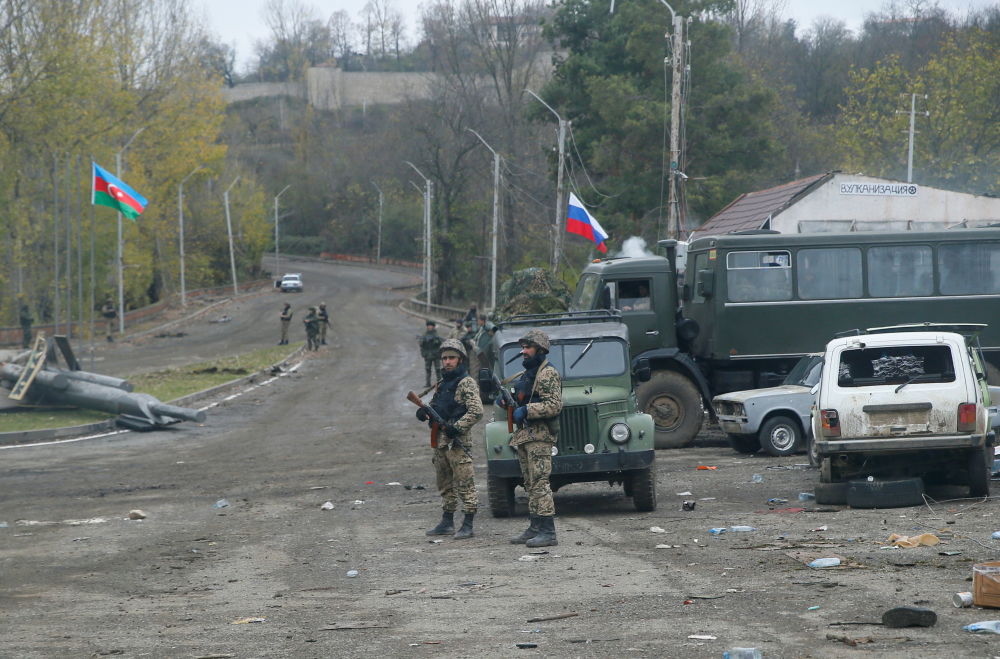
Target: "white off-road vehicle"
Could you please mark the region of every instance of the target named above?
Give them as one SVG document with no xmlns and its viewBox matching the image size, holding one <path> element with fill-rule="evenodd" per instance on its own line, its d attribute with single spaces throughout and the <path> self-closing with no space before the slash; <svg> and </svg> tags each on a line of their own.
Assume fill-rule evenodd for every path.
<svg viewBox="0 0 1000 659">
<path fill-rule="evenodd" d="M 845 503 L 851 487 L 862 489 L 865 483 L 894 481 L 901 489 L 898 495 L 912 498 L 912 483 L 920 478 L 919 491 L 925 483 L 967 485 L 973 497 L 988 496 L 995 438 L 988 418 L 991 400 L 977 334 L 985 325 L 922 324 L 871 329 L 831 340 L 826 347 L 823 373 L 818 386 L 812 418 L 813 442 L 811 450 L 820 467 L 820 482 L 815 493 L 820 503 Z M 878 496 L 878 487 L 867 485 L 869 495 Z"/>
</svg>

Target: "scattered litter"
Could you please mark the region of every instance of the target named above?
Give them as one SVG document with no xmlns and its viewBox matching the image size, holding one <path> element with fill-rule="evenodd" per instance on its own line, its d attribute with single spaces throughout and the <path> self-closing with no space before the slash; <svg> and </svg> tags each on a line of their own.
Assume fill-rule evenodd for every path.
<svg viewBox="0 0 1000 659">
<path fill-rule="evenodd" d="M 9 526 L 7 522 L 5 521 L 0 521 L 0 528 L 8 528 Z"/>
<path fill-rule="evenodd" d="M 657 526 L 654 526 L 649 528 L 650 532 L 655 533 L 664 533 L 667 531 L 661 527 Z"/>
<path fill-rule="evenodd" d="M 578 616 L 579 614 L 575 612 L 567 612 L 567 613 L 551 615 L 552 616 L 543 616 L 539 617 L 529 618 L 526 622 L 530 623 L 548 621 L 559 620 Z"/>
<path fill-rule="evenodd" d="M 679 496 L 690 496 L 693 494 L 689 491 L 684 491 L 686 492 L 680 492 L 676 493 L 678 497 Z"/>
<path fill-rule="evenodd" d="M 680 545 L 662 544 L 658 544 L 654 548 L 657 549 L 680 548 L 681 546 Z"/>
<path fill-rule="evenodd" d="M 538 647 L 537 643 L 529 642 L 523 642 L 519 643 L 515 643 L 515 647 L 521 649 L 532 649 Z"/>
<path fill-rule="evenodd" d="M 955 556 L 960 555 L 963 553 L 960 551 L 942 551 L 937 553 L 939 554 L 937 555 L 946 556 Z"/>
<path fill-rule="evenodd" d="M 726 531 L 726 528 L 722 527 L 714 527 L 716 528 L 711 528 L 710 527 L 709 532 L 714 535 L 720 535 Z"/>
<path fill-rule="evenodd" d="M 520 633 L 543 633 L 543 630 L 539 628 L 540 629 L 520 630 L 519 629 Z"/>
<path fill-rule="evenodd" d="M 695 602 L 695 600 L 691 599 L 687 599 L 682 602 L 684 604 L 682 605 L 687 605 L 694 604 Z"/>
<path fill-rule="evenodd" d="M 818 605 L 813 605 L 815 606 L 811 606 L 806 609 L 808 611 L 812 611 L 819 610 L 821 607 Z"/>
<path fill-rule="evenodd" d="M 390 590 L 386 590 L 384 594 L 388 596 L 396 595 L 407 591 L 411 589 L 392 589 Z"/>
<path fill-rule="evenodd" d="M 387 486 L 399 486 L 402 484 L 399 482 L 394 482 L 396 481 L 392 482 L 386 483 Z"/>
<path fill-rule="evenodd" d="M 931 533 L 925 533 L 915 536 L 908 537 L 894 533 L 888 538 L 887 543 L 904 548 L 912 548 L 920 546 L 933 546 L 940 543 L 940 539 L 935 535 Z"/>
<path fill-rule="evenodd" d="M 232 318 L 228 315 L 223 315 L 209 321 L 211 323 L 226 323 L 231 322 Z"/>
<path fill-rule="evenodd" d="M 681 511 L 693 511 L 696 506 L 696 502 L 692 500 L 686 500 L 682 502 Z"/>
<path fill-rule="evenodd" d="M 932 610 L 924 607 L 908 606 L 900 606 L 885 611 L 882 616 L 882 624 L 889 628 L 922 627 L 931 627 L 935 625 L 937 621 L 937 614 Z"/>
<path fill-rule="evenodd" d="M 716 500 L 716 498 L 714 497 L 703 497 L 705 498 L 700 498 L 699 501 L 709 501 Z"/>
<path fill-rule="evenodd" d="M 811 492 L 803 492 L 798 494 L 798 500 L 803 502 L 808 501 L 815 501 L 815 494 Z"/>
<path fill-rule="evenodd" d="M 697 599 L 706 600 L 722 599 L 725 595 L 689 595 L 689 598 L 697 600 Z"/>
<path fill-rule="evenodd" d="M 840 642 L 852 647 L 856 646 L 860 644 L 873 643 L 875 642 L 874 638 L 869 636 L 856 638 L 852 638 L 846 635 L 827 633 L 825 638 L 828 640 Z"/>
<path fill-rule="evenodd" d="M 728 528 L 732 532 L 751 532 L 757 530 L 755 527 L 743 525 L 738 525 L 736 526 L 732 526 Z"/>
<path fill-rule="evenodd" d="M 231 503 L 227 499 L 223 498 L 218 500 L 213 504 L 213 508 L 219 509 L 229 507 Z"/>
<path fill-rule="evenodd" d="M 529 562 L 537 560 L 539 558 L 538 556 L 530 555 L 521 555 L 517 560 L 521 562 Z"/>
<path fill-rule="evenodd" d="M 989 621 L 983 621 L 972 623 L 961 628 L 966 631 L 980 633 L 989 633 L 1000 634 L 1000 620 L 993 620 Z"/>
<path fill-rule="evenodd" d="M 409 484 L 402 486 L 407 490 L 424 490 L 426 489 L 424 485 L 410 485 Z"/>
<path fill-rule="evenodd" d="M 313 486 L 308 489 L 313 490 L 319 490 L 326 489 L 329 487 L 327 486 Z"/>
<path fill-rule="evenodd" d="M 829 530 L 827 525 L 823 525 L 818 527 L 811 529 L 812 532 L 820 532 Z"/>
<path fill-rule="evenodd" d="M 768 504 L 779 505 L 788 503 L 788 499 L 782 498 L 769 498 L 767 501 Z"/>
<path fill-rule="evenodd" d="M 321 510 L 333 510 L 335 506 L 334 505 L 331 501 L 327 501 L 320 506 Z"/>
<path fill-rule="evenodd" d="M 762 659 L 763 656 L 761 652 L 758 648 L 746 648 L 738 647 L 736 648 L 731 648 L 723 653 L 723 659 Z"/>
<path fill-rule="evenodd" d="M 953 595 L 953 603 L 956 608 L 967 608 L 973 606 L 973 594 L 970 592 L 960 592 Z"/>
<path fill-rule="evenodd" d="M 822 568 L 835 567 L 841 565 L 841 559 L 833 557 L 829 557 L 827 558 L 818 558 L 809 563 L 808 566 L 812 568 Z"/>
<path fill-rule="evenodd" d="M 320 631 L 334 631 L 339 630 L 362 629 L 387 628 L 389 625 L 372 621 L 351 621 L 349 622 L 342 622 L 336 623 L 320 628 Z"/>
<path fill-rule="evenodd" d="M 353 505 L 361 505 L 365 503 L 365 501 L 363 500 L 355 500 L 354 502 L 353 500 Z"/>
<path fill-rule="evenodd" d="M 147 514 L 143 511 L 139 509 L 132 509 L 128 515 L 128 519 L 133 520 L 141 520 L 147 518 Z"/>
<path fill-rule="evenodd" d="M 85 541 L 91 539 L 88 537 L 78 537 L 71 540 L 74 542 L 78 542 Z"/>
<path fill-rule="evenodd" d="M 719 468 L 716 466 L 698 465 L 695 470 L 716 470 Z"/>
<path fill-rule="evenodd" d="M 353 570 L 348 570 L 345 574 L 346 577 L 350 578 L 354 578 L 359 576 L 359 571 L 357 570 L 351 569 Z"/>
<path fill-rule="evenodd" d="M 994 539 L 1000 539 L 1000 531 L 996 531 L 991 534 L 991 538 Z"/>
<path fill-rule="evenodd" d="M 262 617 L 246 617 L 237 619 L 231 622 L 231 624 L 245 624 L 262 623 L 266 621 L 266 618 Z"/>
<path fill-rule="evenodd" d="M 697 640 L 716 640 L 717 638 L 716 636 L 699 634 L 692 635 L 688 635 L 687 638 Z"/>
<path fill-rule="evenodd" d="M 373 485 L 376 483 L 373 481 L 365 481 L 365 484 L 368 485 Z"/>
<path fill-rule="evenodd" d="M 750 482 L 755 483 L 762 483 L 764 480 L 762 475 L 760 474 L 752 474 Z"/>
<path fill-rule="evenodd" d="M 432 544 L 438 544 L 443 543 L 443 540 L 441 539 L 436 539 L 432 540 L 427 541 Z"/>
</svg>

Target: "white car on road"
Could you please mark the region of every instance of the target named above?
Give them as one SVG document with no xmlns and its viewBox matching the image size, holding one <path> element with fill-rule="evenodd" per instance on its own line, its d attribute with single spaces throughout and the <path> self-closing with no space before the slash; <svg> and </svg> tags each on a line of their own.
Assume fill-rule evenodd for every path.
<svg viewBox="0 0 1000 659">
<path fill-rule="evenodd" d="M 282 292 L 302 292 L 303 288 L 302 277 L 300 273 L 288 273 L 283 276 L 280 283 L 280 288 Z"/>
</svg>

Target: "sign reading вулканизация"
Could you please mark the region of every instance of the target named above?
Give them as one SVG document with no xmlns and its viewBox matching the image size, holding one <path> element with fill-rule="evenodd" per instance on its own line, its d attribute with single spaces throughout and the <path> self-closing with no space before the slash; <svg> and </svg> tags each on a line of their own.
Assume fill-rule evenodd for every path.
<svg viewBox="0 0 1000 659">
<path fill-rule="evenodd" d="M 909 197 L 916 196 L 918 191 L 918 186 L 911 183 L 880 183 L 858 182 L 842 182 L 840 185 L 840 194 L 845 195 L 864 195 L 887 196 L 904 196 Z"/>
</svg>

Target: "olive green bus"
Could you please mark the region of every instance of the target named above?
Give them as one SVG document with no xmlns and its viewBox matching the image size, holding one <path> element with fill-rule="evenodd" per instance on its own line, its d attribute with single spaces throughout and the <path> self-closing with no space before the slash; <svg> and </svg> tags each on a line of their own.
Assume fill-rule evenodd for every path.
<svg viewBox="0 0 1000 659">
<path fill-rule="evenodd" d="M 787 370 L 801 355 L 820 350 L 836 333 L 862 328 L 911 323 L 987 323 L 979 338 L 990 368 L 991 383 L 1000 379 L 1000 228 L 956 229 L 942 231 L 885 233 L 874 232 L 787 234 L 757 232 L 696 238 L 688 247 L 686 279 L 681 296 L 684 316 L 697 322 L 700 328 L 689 349 L 709 375 L 713 391 L 721 392 L 765 386 Z"/>
</svg>

